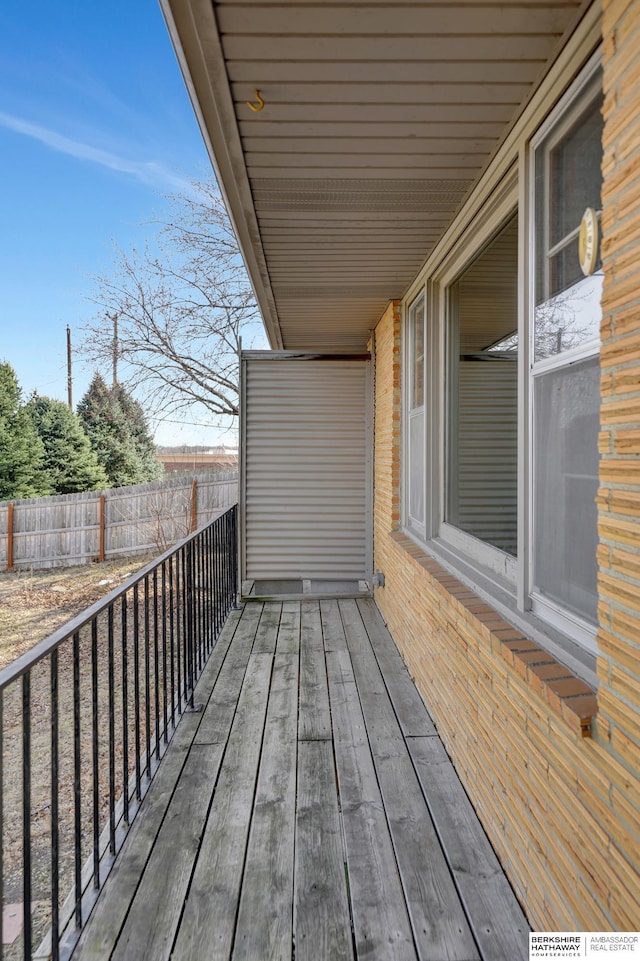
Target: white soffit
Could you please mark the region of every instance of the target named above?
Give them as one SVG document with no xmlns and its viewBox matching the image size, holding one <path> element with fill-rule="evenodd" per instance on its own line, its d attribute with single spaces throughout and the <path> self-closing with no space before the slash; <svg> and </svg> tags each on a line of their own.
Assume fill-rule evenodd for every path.
<svg viewBox="0 0 640 961">
<path fill-rule="evenodd" d="M 453 217 L 585 6 L 583 0 L 535 0 L 402 3 L 388 0 L 274 3 L 269 0 L 160 0 L 242 244 L 272 345 L 293 349 L 362 348 L 389 300 L 401 297 Z M 256 113 L 247 105 L 258 89 L 265 105 Z"/>
</svg>

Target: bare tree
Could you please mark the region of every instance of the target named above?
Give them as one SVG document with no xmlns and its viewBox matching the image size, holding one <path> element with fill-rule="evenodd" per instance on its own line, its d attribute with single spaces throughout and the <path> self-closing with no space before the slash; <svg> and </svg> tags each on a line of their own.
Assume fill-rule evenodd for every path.
<svg viewBox="0 0 640 961">
<path fill-rule="evenodd" d="M 238 412 L 238 353 L 240 334 L 257 330 L 259 314 L 233 231 L 216 184 L 208 182 L 193 184 L 192 193 L 169 197 L 171 215 L 168 222 L 154 222 L 159 231 L 153 251 L 148 247 L 143 253 L 117 251 L 114 275 L 96 278 L 96 292 L 92 299 L 99 311 L 84 328 L 83 355 L 87 360 L 105 370 L 116 364 L 120 381 L 144 396 L 149 409 L 160 415 L 196 413 L 203 408 L 218 419 L 234 418 Z M 117 337 L 113 334 L 117 319 Z"/>
</svg>

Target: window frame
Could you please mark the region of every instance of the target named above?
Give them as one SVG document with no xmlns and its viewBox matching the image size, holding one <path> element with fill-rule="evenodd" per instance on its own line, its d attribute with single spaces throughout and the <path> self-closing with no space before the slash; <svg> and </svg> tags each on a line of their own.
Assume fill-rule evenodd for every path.
<svg viewBox="0 0 640 961">
<path fill-rule="evenodd" d="M 528 353 L 526 386 L 528 415 L 526 427 L 527 433 L 527 543 L 526 570 L 524 576 L 527 609 L 578 643 L 593 655 L 598 653 L 597 636 L 598 626 L 535 590 L 535 539 L 534 534 L 535 512 L 535 450 L 535 415 L 534 392 L 537 377 L 555 370 L 566 369 L 579 362 L 599 356 L 601 345 L 600 336 L 588 340 L 576 347 L 536 360 L 535 354 L 536 266 L 536 183 L 535 174 L 536 152 L 551 133 L 547 151 L 559 142 L 570 127 L 586 91 L 594 84 L 594 79 L 601 64 L 601 52 L 597 51 L 588 61 L 565 93 L 558 101 L 531 138 L 526 153 L 528 177 L 528 244 L 529 274 L 527 324 L 526 338 Z M 545 258 L 551 251 L 545 249 Z M 548 159 L 544 165 L 548 170 Z M 598 542 L 596 530 L 596 549 Z"/>
<path fill-rule="evenodd" d="M 447 448 L 451 398 L 451 317 L 450 306 L 453 286 L 514 215 L 519 215 L 517 166 L 507 177 L 494 201 L 464 234 L 434 278 L 434 287 L 437 293 L 438 307 L 437 311 L 439 334 L 439 381 L 442 385 L 442 415 L 433 429 L 438 438 L 439 460 L 438 476 L 431 475 L 437 487 L 438 499 L 433 535 L 474 563 L 503 580 L 515 590 L 518 570 L 517 559 L 447 522 L 446 518 L 448 489 L 451 481 L 448 471 L 449 458 Z M 518 332 L 521 328 L 520 309 L 518 305 Z M 518 464 L 518 479 L 521 473 Z"/>
<path fill-rule="evenodd" d="M 501 599 L 498 606 L 511 606 L 515 622 L 530 619 L 532 634 L 548 632 L 551 649 L 558 649 L 558 639 L 566 638 L 568 658 L 587 659 L 597 653 L 597 627 L 546 598 L 542 602 L 533 589 L 534 421 L 533 393 L 536 375 L 596 355 L 601 347 L 598 339 L 536 362 L 533 347 L 536 294 L 535 261 L 535 151 L 555 125 L 559 131 L 571 122 L 571 109 L 591 83 L 601 62 L 601 50 L 594 52 L 528 136 L 523 138 L 511 163 L 437 262 L 415 280 L 404 302 L 404 332 L 408 334 L 408 308 L 423 296 L 425 305 L 425 396 L 424 489 L 425 521 L 423 530 L 409 523 L 407 508 L 408 461 L 403 457 L 402 523 L 407 533 L 457 570 L 456 557 L 469 583 L 468 570 L 477 571 L 477 582 Z M 518 217 L 518 294 L 517 317 L 518 345 L 518 513 L 517 558 L 507 554 L 446 522 L 447 476 L 447 424 L 450 352 L 448 346 L 448 303 L 451 287 L 515 213 Z M 408 414 L 407 384 L 403 383 L 403 411 Z M 408 423 L 404 425 L 405 454 L 408 440 Z M 405 349 L 404 356 L 406 372 L 409 352 Z M 558 123 L 564 114 L 567 124 Z"/>
<path fill-rule="evenodd" d="M 426 291 L 423 287 L 405 308 L 405 338 L 404 367 L 406 374 L 403 409 L 405 413 L 404 448 L 406 454 L 404 461 L 406 468 L 403 472 L 404 477 L 403 518 L 404 522 L 414 534 L 423 539 L 427 537 L 427 501 L 426 466 L 428 457 L 426 444 L 427 398 L 427 324 Z M 422 520 L 411 516 L 412 479 L 411 474 L 412 440 L 412 420 L 422 417 L 422 467 L 420 480 L 422 489 Z M 413 406 L 415 381 L 414 330 L 415 316 L 422 306 L 422 405 Z"/>
</svg>

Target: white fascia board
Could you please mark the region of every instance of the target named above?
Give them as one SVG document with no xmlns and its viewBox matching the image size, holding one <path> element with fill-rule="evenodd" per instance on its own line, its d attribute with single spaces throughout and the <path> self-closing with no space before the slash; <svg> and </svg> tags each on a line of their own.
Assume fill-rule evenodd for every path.
<svg viewBox="0 0 640 961">
<path fill-rule="evenodd" d="M 223 53 L 211 0 L 159 0 L 161 8 L 203 138 L 234 228 L 262 315 L 270 345 L 275 349 L 283 349 L 282 337 L 248 177 Z"/>
</svg>

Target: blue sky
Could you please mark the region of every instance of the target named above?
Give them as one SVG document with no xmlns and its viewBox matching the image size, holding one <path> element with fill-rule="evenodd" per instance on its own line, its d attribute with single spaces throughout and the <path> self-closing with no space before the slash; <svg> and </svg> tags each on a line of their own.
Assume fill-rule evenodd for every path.
<svg viewBox="0 0 640 961">
<path fill-rule="evenodd" d="M 25 394 L 35 390 L 66 401 L 66 325 L 70 325 L 74 342 L 80 338 L 78 327 L 91 316 L 92 276 L 111 271 L 114 243 L 125 250 L 143 246 L 150 229 L 143 224 L 166 209 L 164 196 L 208 175 L 210 166 L 157 0 L 111 0 L 107 3 L 66 0 L 58 4 L 4 0 L 0 17 L 0 358 L 12 363 Z M 155 435 L 161 443 L 207 442 L 206 435 L 168 423 Z M 81 398 L 92 372 L 74 367 L 74 403 Z"/>
</svg>

